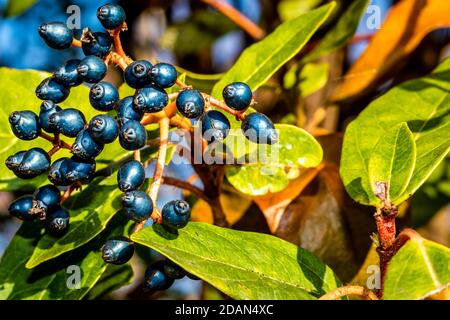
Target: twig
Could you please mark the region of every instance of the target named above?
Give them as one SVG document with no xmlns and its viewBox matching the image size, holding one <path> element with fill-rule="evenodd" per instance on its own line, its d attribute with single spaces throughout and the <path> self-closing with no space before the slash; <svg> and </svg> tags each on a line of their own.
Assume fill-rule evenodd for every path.
<svg viewBox="0 0 450 320">
<path fill-rule="evenodd" d="M 52 137 L 49 135 L 43 132 L 41 132 L 39 136 L 50 142 L 55 146 L 57 145 L 58 146 L 61 148 L 63 148 L 71 150 L 72 146 L 69 144 L 60 139 L 59 136 Z"/>
<path fill-rule="evenodd" d="M 61 198 L 60 204 L 62 205 L 63 203 L 69 199 L 71 195 L 76 189 L 81 187 L 80 183 L 75 183 L 71 185 L 66 190 Z"/>
<path fill-rule="evenodd" d="M 239 11 L 225 1 L 215 0 L 201 0 L 205 3 L 216 9 L 232 21 L 246 32 L 253 38 L 257 40 L 261 39 L 265 36 L 265 32 L 261 28 L 248 18 Z"/>
<path fill-rule="evenodd" d="M 241 121 L 245 119 L 246 115 L 245 111 L 238 111 L 233 109 L 229 107 L 224 103 L 206 94 L 203 94 L 205 101 L 210 104 L 234 116 L 239 120 L 241 120 Z"/>
<path fill-rule="evenodd" d="M 120 26 L 120 27 L 114 30 L 110 30 L 109 32 L 111 36 L 113 39 L 115 51 L 121 56 L 124 57 L 126 57 L 126 55 L 123 49 L 121 42 L 120 35 L 121 31 L 126 31 L 128 28 L 125 22 Z"/>
<path fill-rule="evenodd" d="M 211 202 L 209 198 L 205 195 L 204 191 L 197 187 L 196 187 L 188 182 L 179 180 L 175 178 L 169 177 L 162 177 L 162 184 L 170 185 L 178 188 L 186 190 L 194 194 L 199 198 L 200 198 L 206 202 L 209 203 Z"/>
<path fill-rule="evenodd" d="M 107 59 L 108 62 L 113 63 L 117 65 L 123 70 L 125 70 L 129 64 L 129 60 L 128 62 L 126 56 L 119 55 L 119 54 L 115 52 L 111 52 L 106 59 Z"/>
<path fill-rule="evenodd" d="M 134 160 L 141 162 L 141 154 L 140 149 L 136 150 L 134 152 Z"/>
<path fill-rule="evenodd" d="M 181 116 L 175 115 L 170 120 L 170 125 L 189 131 L 191 131 L 193 130 L 191 122 L 188 119 L 180 117 Z"/>
<path fill-rule="evenodd" d="M 337 300 L 341 298 L 342 297 L 351 295 L 354 296 L 359 296 L 363 298 L 365 300 L 378 300 L 378 298 L 375 294 L 375 293 L 368 289 L 361 286 L 344 286 L 326 294 L 319 298 L 319 300 Z"/>
<path fill-rule="evenodd" d="M 50 157 L 54 155 L 57 151 L 59 151 L 61 147 L 59 145 L 55 145 L 51 148 L 53 149 L 51 149 L 47 152 Z"/>
<path fill-rule="evenodd" d="M 387 267 L 389 262 L 396 252 L 395 239 L 396 241 L 396 222 L 395 220 L 399 210 L 391 202 L 389 198 L 389 185 L 384 182 L 377 182 L 376 185 L 377 190 L 376 195 L 381 201 L 381 206 L 377 208 L 376 212 L 374 216 L 376 222 L 378 237 L 378 245 L 377 250 L 380 260 L 380 265 L 381 289 L 377 292 L 380 297 L 383 295 L 384 283 Z"/>
<path fill-rule="evenodd" d="M 160 129 L 160 140 L 159 151 L 157 161 L 155 165 L 155 170 L 153 176 L 153 180 L 150 186 L 149 195 L 153 202 L 154 207 L 153 211 L 150 215 L 150 218 L 157 223 L 161 223 L 161 217 L 160 213 L 156 207 L 156 202 L 160 186 L 162 181 L 162 177 L 164 170 L 166 158 L 169 134 L 169 118 L 164 118 L 159 121 Z M 136 232 L 142 229 L 148 219 L 138 224 L 133 231 Z"/>
<path fill-rule="evenodd" d="M 364 41 L 369 41 L 373 38 L 375 34 L 373 33 L 368 33 L 364 34 L 356 35 L 351 39 L 350 44 L 353 44 L 358 43 Z"/>
</svg>

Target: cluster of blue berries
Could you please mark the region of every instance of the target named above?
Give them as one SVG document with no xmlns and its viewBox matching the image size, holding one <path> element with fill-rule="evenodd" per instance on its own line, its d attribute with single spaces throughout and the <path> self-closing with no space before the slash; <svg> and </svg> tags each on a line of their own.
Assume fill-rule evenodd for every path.
<svg viewBox="0 0 450 320">
<path fill-rule="evenodd" d="M 123 149 L 131 151 L 138 150 L 147 145 L 147 132 L 141 121 L 146 113 L 155 113 L 163 110 L 169 104 L 169 97 L 165 89 L 172 87 L 177 82 L 177 72 L 174 66 L 166 63 L 153 64 L 143 59 L 129 63 L 124 70 L 124 81 L 136 90 L 134 95 L 120 99 L 118 89 L 112 84 L 103 80 L 107 72 L 107 62 L 111 58 L 114 42 L 112 35 L 126 26 L 124 9 L 117 5 L 108 4 L 98 9 L 97 17 L 108 32 L 93 32 L 88 28 L 84 28 L 81 40 L 81 47 L 85 55 L 83 60 L 73 59 L 68 61 L 49 77 L 43 80 L 36 89 L 36 96 L 43 101 L 38 115 L 30 110 L 12 112 L 9 119 L 13 133 L 21 140 L 32 140 L 42 136 L 53 142 L 53 148 L 48 152 L 40 148 L 21 151 L 7 158 L 6 165 L 19 178 L 30 179 L 47 172 L 50 184 L 39 188 L 34 194 L 21 197 L 11 204 L 9 210 L 12 215 L 27 222 L 38 217 L 42 220 L 48 233 L 54 236 L 62 236 L 69 229 L 69 212 L 63 208 L 60 187 L 76 188 L 91 182 L 96 172 L 96 157 L 100 155 L 106 145 L 118 140 Z M 145 168 L 139 160 L 131 160 L 120 165 L 117 175 L 118 187 L 123 192 L 122 203 L 126 216 L 131 220 L 142 224 L 149 218 L 154 209 L 154 202 L 148 194 L 140 189 L 145 182 Z M 242 114 L 242 129 L 246 137 L 254 142 L 272 144 L 277 141 L 277 135 L 272 122 L 265 116 L 257 112 L 245 115 L 245 110 L 252 104 L 252 92 L 245 83 L 236 82 L 224 87 L 223 96 L 226 105 L 238 114 Z M 202 93 L 190 87 L 186 87 L 179 92 L 176 99 L 177 110 L 186 118 L 199 120 L 204 135 L 210 143 L 224 140 L 230 129 L 230 122 L 221 112 L 214 110 L 205 111 L 206 99 Z M 144 289 L 149 290 L 159 290 L 167 288 L 176 280 L 187 273 L 169 260 L 151 265 L 145 274 Z M 50 22 L 39 26 L 39 34 L 50 47 L 56 49 L 66 49 L 77 43 L 71 30 L 62 22 Z M 186 227 L 190 217 L 190 208 L 188 202 L 181 200 L 174 200 L 165 204 L 162 210 L 160 223 L 170 231 Z M 85 83 L 90 84 L 89 101 L 93 108 L 104 113 L 96 115 L 88 122 L 82 112 L 75 108 L 62 108 L 57 105 L 68 97 L 72 88 Z M 108 240 L 102 248 L 102 257 L 106 263 L 123 264 L 130 260 L 134 252 L 134 243 L 126 237 L 115 237 Z M 51 157 L 61 147 L 69 148 L 73 156 L 58 159 L 52 162 Z M 62 142 L 61 136 L 75 139 L 71 146 Z M 117 116 L 111 116 L 110 111 L 115 111 Z"/>
</svg>

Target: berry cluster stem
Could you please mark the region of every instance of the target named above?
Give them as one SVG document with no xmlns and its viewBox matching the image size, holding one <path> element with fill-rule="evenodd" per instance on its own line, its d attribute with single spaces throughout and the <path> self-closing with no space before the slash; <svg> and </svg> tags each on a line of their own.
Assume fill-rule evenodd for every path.
<svg viewBox="0 0 450 320">
<path fill-rule="evenodd" d="M 123 30 L 127 30 L 126 24 L 124 22 L 124 25 L 116 29 L 111 31 L 110 33 L 113 38 L 114 46 L 116 53 L 123 57 L 126 57 L 126 55 L 124 51 L 121 43 L 120 32 Z"/>
<path fill-rule="evenodd" d="M 55 137 L 53 137 L 43 132 L 41 132 L 39 136 L 50 142 L 55 146 L 59 146 L 58 150 L 61 148 L 63 148 L 71 150 L 72 146 L 69 144 L 60 139 L 59 136 L 55 135 Z"/>
</svg>

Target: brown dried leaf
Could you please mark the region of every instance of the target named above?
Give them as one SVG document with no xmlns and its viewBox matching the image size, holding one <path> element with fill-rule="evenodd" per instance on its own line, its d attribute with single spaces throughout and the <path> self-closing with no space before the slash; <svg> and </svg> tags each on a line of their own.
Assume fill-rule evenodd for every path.
<svg viewBox="0 0 450 320">
<path fill-rule="evenodd" d="M 398 69 L 402 64 L 406 62 L 406 57 L 414 51 L 424 37 L 430 32 L 436 29 L 450 26 L 450 1 L 446 0 L 404 0 L 393 6 L 381 28 L 375 35 L 367 48 L 361 57 L 357 60 L 346 74 L 342 83 L 337 87 L 332 100 L 344 100 L 364 94 L 370 89 L 379 84 L 381 80 L 386 80 L 393 70 Z"/>
</svg>

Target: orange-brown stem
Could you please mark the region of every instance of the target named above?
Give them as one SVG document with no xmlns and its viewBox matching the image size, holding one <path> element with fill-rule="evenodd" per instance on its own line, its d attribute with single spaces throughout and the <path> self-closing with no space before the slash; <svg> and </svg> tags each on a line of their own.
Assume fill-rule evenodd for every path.
<svg viewBox="0 0 450 320">
<path fill-rule="evenodd" d="M 248 18 L 239 11 L 225 1 L 217 0 L 201 0 L 205 3 L 216 9 L 232 21 L 246 32 L 253 38 L 257 40 L 261 39 L 265 36 L 265 32 L 261 28 Z"/>
<path fill-rule="evenodd" d="M 344 287 L 337 288 L 337 289 L 322 296 L 319 300 L 337 300 L 345 296 L 357 296 L 361 297 L 365 300 L 378 300 L 378 298 L 375 294 L 375 293 L 368 289 L 361 286 L 342 286 Z"/>
<path fill-rule="evenodd" d="M 74 38 L 72 42 L 72 46 L 81 48 L 82 46 L 82 44 L 80 40 Z"/>
<path fill-rule="evenodd" d="M 50 142 L 54 145 L 56 145 L 60 147 L 61 148 L 69 149 L 69 151 L 72 147 L 71 145 L 65 142 L 58 137 L 60 136 L 57 136 L 53 137 L 43 132 L 41 132 L 39 136 Z"/>
<path fill-rule="evenodd" d="M 246 115 L 245 111 L 238 111 L 233 109 L 229 107 L 224 103 L 208 95 L 204 94 L 204 97 L 207 102 L 212 105 L 234 116 L 239 120 L 241 120 L 241 121 L 245 119 Z"/>
</svg>

